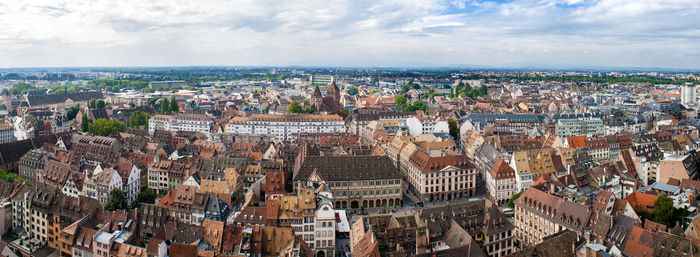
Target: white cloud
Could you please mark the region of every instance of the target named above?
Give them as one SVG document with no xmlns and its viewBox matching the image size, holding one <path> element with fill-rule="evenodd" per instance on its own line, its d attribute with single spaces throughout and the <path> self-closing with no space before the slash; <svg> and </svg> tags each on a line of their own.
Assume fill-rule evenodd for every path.
<svg viewBox="0 0 700 257">
<path fill-rule="evenodd" d="M 700 68 L 697 52 L 700 27 L 700 1 L 694 0 L 516 0 L 507 2 L 471 0 L 379 1 L 362 0 L 304 1 L 247 0 L 243 1 L 210 0 L 196 1 L 172 0 L 151 1 L 141 0 L 12 0 L 0 2 L 0 66 L 221 65 L 333 65 L 392 66 L 468 64 L 501 66 L 514 65 L 625 66 L 644 67 Z"/>
</svg>

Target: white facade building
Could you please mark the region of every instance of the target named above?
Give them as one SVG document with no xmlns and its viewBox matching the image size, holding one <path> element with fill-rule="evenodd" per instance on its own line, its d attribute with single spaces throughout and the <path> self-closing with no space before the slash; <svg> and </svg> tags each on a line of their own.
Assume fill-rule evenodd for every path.
<svg viewBox="0 0 700 257">
<path fill-rule="evenodd" d="M 694 84 L 690 83 L 686 83 L 685 85 L 681 87 L 681 104 L 685 106 L 693 106 L 697 105 L 697 94 L 696 87 Z"/>
<path fill-rule="evenodd" d="M 247 117 L 235 117 L 230 120 L 226 127 L 226 133 L 237 135 L 265 135 L 276 140 L 287 141 L 294 140 L 293 134 L 300 133 L 323 133 L 346 132 L 345 122 L 339 115 L 320 115 L 298 114 L 282 115 L 260 114 L 254 114 Z"/>
<path fill-rule="evenodd" d="M 10 119 L 3 119 L 1 120 L 0 121 L 0 143 L 3 143 L 16 141 L 14 127 Z"/>
<path fill-rule="evenodd" d="M 558 119 L 555 130 L 557 136 L 563 137 L 583 135 L 587 135 L 591 136 L 593 135 L 601 137 L 605 135 L 605 128 L 601 119 L 599 118 L 576 118 L 572 119 Z"/>
<path fill-rule="evenodd" d="M 173 115 L 163 115 L 161 114 L 155 115 L 149 119 L 149 131 L 152 135 L 156 129 L 160 129 L 170 131 L 180 131 L 201 132 L 211 138 L 211 128 L 214 123 L 212 118 L 203 114 L 192 114 L 176 113 Z"/>
<path fill-rule="evenodd" d="M 325 252 L 324 256 L 335 256 L 335 235 L 336 227 L 335 210 L 330 192 L 320 192 L 318 197 L 315 221 L 315 253 L 318 257 L 318 252 Z"/>
<path fill-rule="evenodd" d="M 418 136 L 422 134 L 439 133 L 449 133 L 449 128 L 447 120 L 441 116 L 437 115 L 431 115 L 419 114 L 409 117 L 406 121 L 406 125 L 408 128 L 409 134 L 413 136 Z"/>
<path fill-rule="evenodd" d="M 140 184 L 141 170 L 133 163 L 130 170 L 127 174 L 119 174 L 122 178 L 122 190 L 124 193 L 126 198 L 129 205 L 132 205 L 136 200 L 140 191 Z"/>
</svg>

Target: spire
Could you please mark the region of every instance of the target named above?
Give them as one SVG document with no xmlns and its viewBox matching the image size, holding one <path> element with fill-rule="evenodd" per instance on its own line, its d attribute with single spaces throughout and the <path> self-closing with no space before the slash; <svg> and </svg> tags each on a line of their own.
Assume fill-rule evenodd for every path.
<svg viewBox="0 0 700 257">
<path fill-rule="evenodd" d="M 322 95 L 318 86 L 316 86 L 314 90 L 314 92 L 312 96 L 313 97 L 322 97 Z"/>
</svg>

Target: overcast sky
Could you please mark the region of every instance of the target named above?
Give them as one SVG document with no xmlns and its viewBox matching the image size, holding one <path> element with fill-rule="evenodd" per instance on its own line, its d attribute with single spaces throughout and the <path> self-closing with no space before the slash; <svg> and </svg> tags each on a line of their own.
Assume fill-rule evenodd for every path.
<svg viewBox="0 0 700 257">
<path fill-rule="evenodd" d="M 700 0 L 604 0 L 592 1 L 570 0 L 456 1 L 371 0 L 325 1 L 302 0 L 298 1 L 266 0 L 238 1 L 212 0 L 2 0 L 0 4 L 0 67 L 89 66 L 280 65 L 327 66 L 424 66 L 477 65 L 497 67 L 657 67 L 687 69 L 700 69 Z"/>
</svg>

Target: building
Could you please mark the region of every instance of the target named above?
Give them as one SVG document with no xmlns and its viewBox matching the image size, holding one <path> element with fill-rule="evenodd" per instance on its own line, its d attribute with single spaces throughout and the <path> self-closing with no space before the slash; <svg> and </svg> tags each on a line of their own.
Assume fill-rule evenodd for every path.
<svg viewBox="0 0 700 257">
<path fill-rule="evenodd" d="M 45 165 L 47 161 L 47 152 L 41 148 L 31 150 L 21 157 L 18 163 L 19 169 L 19 174 L 20 178 L 34 182 L 38 181 L 37 180 L 37 171 L 44 170 Z"/>
<path fill-rule="evenodd" d="M 320 113 L 335 113 L 343 110 L 343 106 L 340 103 L 340 91 L 335 82 L 331 82 L 327 88 L 325 97 L 322 95 L 318 86 L 314 87 L 314 92 L 310 99 L 311 107 L 316 111 Z"/>
<path fill-rule="evenodd" d="M 237 135 L 264 135 L 271 136 L 274 140 L 288 141 L 292 141 L 296 133 L 320 133 L 343 132 L 347 131 L 343 119 L 337 115 L 321 115 L 299 114 L 282 115 L 260 114 L 254 114 L 247 117 L 235 117 L 230 120 L 226 127 L 226 133 Z"/>
<path fill-rule="evenodd" d="M 535 188 L 528 188 L 515 202 L 515 208 L 514 212 L 515 216 L 516 238 L 520 241 L 522 246 L 532 246 L 540 243 L 547 237 L 565 230 L 570 230 L 576 232 L 579 236 L 583 236 L 584 229 L 588 226 L 592 213 L 592 211 L 587 207 L 541 191 Z"/>
<path fill-rule="evenodd" d="M 316 256 L 335 256 L 336 221 L 335 210 L 332 199 L 327 192 L 320 192 L 318 195 L 316 204 L 317 208 L 315 215 L 315 248 Z M 323 251 L 323 254 L 319 253 Z"/>
<path fill-rule="evenodd" d="M 447 120 L 443 117 L 439 115 L 428 115 L 423 113 L 419 111 L 416 115 L 413 115 L 406 120 L 406 125 L 408 129 L 409 134 L 413 136 L 418 136 L 423 134 L 438 133 L 449 133 L 449 128 Z"/>
<path fill-rule="evenodd" d="M 141 169 L 135 164 L 130 161 L 124 160 L 117 165 L 116 170 L 122 180 L 122 190 L 124 194 L 129 205 L 132 205 L 137 199 L 139 192 L 140 194 L 141 178 Z"/>
<path fill-rule="evenodd" d="M 395 121 L 405 127 L 405 121 L 416 113 L 410 112 L 404 112 L 382 111 L 373 111 L 361 109 L 359 110 L 354 110 L 350 111 L 347 119 L 346 120 L 346 124 L 349 133 L 352 133 L 356 135 L 360 135 L 360 131 L 365 127 L 372 121 Z M 395 133 L 392 128 L 388 128 L 387 131 L 390 135 Z"/>
<path fill-rule="evenodd" d="M 489 172 L 486 173 L 486 184 L 491 200 L 499 205 L 505 205 L 510 198 L 516 193 L 517 189 L 516 185 L 515 172 L 503 159 L 499 159 Z"/>
<path fill-rule="evenodd" d="M 110 168 L 105 168 L 100 173 L 98 168 L 91 178 L 85 182 L 84 190 L 86 196 L 91 198 L 96 199 L 103 205 L 108 202 L 112 192 L 116 188 L 122 190 L 122 180 L 117 171 Z"/>
<path fill-rule="evenodd" d="M 491 114 L 473 113 L 463 117 L 461 125 L 460 132 L 463 128 L 466 131 L 471 129 L 479 131 L 482 135 L 486 131 L 493 131 L 494 134 L 526 134 L 529 129 L 536 128 L 542 128 L 543 123 L 540 117 L 530 114 Z"/>
<path fill-rule="evenodd" d="M 121 149 L 121 144 L 119 140 L 111 137 L 95 136 L 91 136 L 79 134 L 73 134 L 71 141 L 71 145 L 70 149 L 79 156 L 83 156 L 88 162 L 93 167 L 103 164 L 111 163 L 118 155 L 118 153 Z"/>
<path fill-rule="evenodd" d="M 14 133 L 15 132 L 14 127 L 10 119 L 0 119 L 0 143 L 11 142 L 16 140 Z"/>
<path fill-rule="evenodd" d="M 312 84 L 327 84 L 334 83 L 335 81 L 334 76 L 330 75 L 310 75 L 309 78 L 309 82 Z"/>
<path fill-rule="evenodd" d="M 416 254 L 425 254 L 428 250 L 427 231 L 426 224 L 419 215 L 415 214 L 403 216 L 388 214 L 379 214 L 375 215 L 362 216 L 355 222 L 351 225 L 350 236 L 350 248 L 353 256 L 379 256 L 379 252 L 383 256 L 420 256 Z M 370 249 L 376 247 L 376 250 Z"/>
<path fill-rule="evenodd" d="M 204 114 L 174 113 L 176 114 L 170 115 L 159 114 L 152 116 L 149 120 L 149 133 L 153 134 L 156 129 L 170 131 L 178 131 L 199 132 L 205 134 L 207 137 L 211 137 L 213 121 L 213 119 Z"/>
<path fill-rule="evenodd" d="M 154 82 L 149 82 L 149 88 L 155 89 L 160 88 L 171 88 L 175 87 L 180 88 L 186 87 L 188 85 L 187 82 L 183 81 L 152 81 Z"/>
<path fill-rule="evenodd" d="M 305 158 L 293 180 L 296 190 L 310 186 L 318 185 L 323 182 L 329 186 L 332 193 L 336 208 L 345 209 L 349 208 L 357 209 L 361 206 L 368 207 L 392 207 L 401 205 L 403 194 L 403 183 L 400 174 L 389 158 L 384 156 L 310 156 Z"/>
<path fill-rule="evenodd" d="M 593 136 L 593 135 L 601 137 L 605 135 L 605 128 L 603 122 L 600 118 L 574 118 L 572 119 L 559 119 L 556 124 L 555 131 L 555 135 L 562 137 L 574 136 L 583 135 Z"/>
<path fill-rule="evenodd" d="M 532 149 L 530 150 L 525 150 L 514 152 L 511 160 L 510 165 L 517 174 L 516 181 L 516 187 L 518 192 L 524 191 L 531 186 L 533 182 L 543 174 L 553 172 L 551 173 L 556 173 L 557 171 L 554 166 L 554 163 L 552 158 L 551 149 Z"/>
<path fill-rule="evenodd" d="M 685 179 L 689 179 L 693 180 L 697 178 L 697 164 L 694 157 L 694 151 L 693 154 L 679 155 L 673 155 L 665 156 L 660 162 L 658 166 L 656 181 L 659 182 L 665 182 L 672 178 L 679 180 Z"/>
<path fill-rule="evenodd" d="M 103 99 L 103 94 L 99 91 L 84 91 L 80 92 L 69 93 L 59 94 L 26 95 L 26 99 L 22 99 L 27 105 L 25 106 L 35 107 L 42 106 L 60 108 L 71 106 L 78 104 L 82 106 L 87 106 L 87 103 L 92 99 Z"/>
<path fill-rule="evenodd" d="M 697 105 L 697 94 L 696 85 L 695 85 L 691 83 L 687 83 L 681 87 L 681 103 L 685 106 L 693 106 Z"/>
<path fill-rule="evenodd" d="M 470 159 L 463 155 L 451 156 L 431 157 L 422 150 L 417 150 L 410 158 L 410 162 L 406 169 L 402 170 L 411 190 L 423 201 L 444 200 L 448 200 L 472 197 L 475 193 L 476 187 L 477 169 Z"/>
<path fill-rule="evenodd" d="M 515 228 L 503 212 L 499 210 L 497 205 L 486 199 L 481 199 L 461 203 L 425 208 L 419 211 L 421 221 L 426 224 L 429 234 L 428 242 L 430 242 L 428 248 L 435 252 L 445 248 L 443 242 L 448 243 L 452 240 L 448 237 L 454 234 L 448 232 L 455 226 L 458 226 L 474 239 L 476 245 L 472 244 L 471 248 L 480 248 L 486 256 L 495 257 L 507 256 L 515 251 Z M 452 250 L 448 250 L 446 254 L 436 256 L 483 256 L 483 254 L 478 255 L 464 254 L 451 254 Z M 422 256 L 435 256 L 431 254 Z"/>
</svg>

